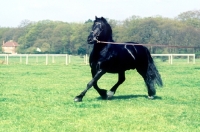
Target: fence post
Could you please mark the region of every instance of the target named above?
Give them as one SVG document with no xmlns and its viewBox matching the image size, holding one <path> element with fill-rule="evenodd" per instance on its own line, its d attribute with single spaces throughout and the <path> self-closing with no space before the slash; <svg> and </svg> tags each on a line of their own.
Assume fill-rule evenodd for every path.
<svg viewBox="0 0 200 132">
<path fill-rule="evenodd" d="M 28 53 L 26 56 L 26 66 L 28 63 Z"/>
<path fill-rule="evenodd" d="M 20 53 L 20 63 L 22 63 L 22 55 Z"/>
<path fill-rule="evenodd" d="M 7 56 L 5 54 L 4 59 L 7 65 Z"/>
<path fill-rule="evenodd" d="M 46 54 L 46 65 L 48 65 L 48 54 Z"/>
<path fill-rule="evenodd" d="M 168 53 L 169 65 L 171 62 L 171 57 Z"/>
<path fill-rule="evenodd" d="M 86 55 L 85 59 L 86 57 L 85 62 L 87 66 L 88 63 L 88 55 L 86 53 Z"/>
<path fill-rule="evenodd" d="M 193 54 L 193 64 L 195 64 L 195 54 Z"/>
<path fill-rule="evenodd" d="M 173 55 L 171 53 L 171 60 L 170 64 L 174 63 L 173 62 Z"/>
<path fill-rule="evenodd" d="M 6 63 L 8 66 L 8 57 L 9 59 L 8 55 L 9 57 L 8 53 L 5 57 L 6 57 Z"/>
<path fill-rule="evenodd" d="M 68 54 L 66 54 L 66 58 L 65 62 L 67 63 L 64 64 L 68 65 Z"/>
</svg>

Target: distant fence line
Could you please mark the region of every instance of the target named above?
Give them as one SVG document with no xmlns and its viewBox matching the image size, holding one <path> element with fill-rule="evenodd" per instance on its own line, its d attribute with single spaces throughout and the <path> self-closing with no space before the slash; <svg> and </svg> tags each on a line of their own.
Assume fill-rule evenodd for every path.
<svg viewBox="0 0 200 132">
<path fill-rule="evenodd" d="M 63 54 L 0 54 L 0 57 L 4 57 L 4 63 L 8 65 L 9 63 L 9 58 L 14 57 L 18 57 L 19 59 L 19 63 L 22 63 L 22 58 L 26 57 L 25 58 L 25 63 L 26 65 L 29 64 L 29 59 L 30 57 L 34 57 L 36 58 L 35 61 L 37 64 L 39 59 L 38 57 L 44 57 L 45 59 L 45 64 L 48 65 L 50 61 L 50 56 L 53 64 L 54 62 L 55 64 L 55 57 L 64 57 L 65 59 L 65 65 L 69 65 L 67 64 L 71 63 L 71 56 L 73 55 Z M 84 60 L 83 59 L 83 63 L 88 64 L 88 56 L 87 54 L 83 56 Z"/>
<path fill-rule="evenodd" d="M 39 58 L 37 57 L 41 57 L 45 58 L 45 63 L 47 66 L 50 62 L 50 57 L 53 64 L 54 62 L 55 64 L 55 57 L 64 57 L 65 59 L 65 65 L 67 65 L 71 63 L 71 59 L 73 55 L 63 54 L 0 54 L 0 57 L 3 57 L 4 59 L 4 64 L 9 64 L 9 58 L 13 57 L 17 57 L 18 58 L 19 56 L 19 63 L 22 63 L 22 58 L 25 58 L 25 64 L 28 65 L 29 63 L 29 58 L 31 57 L 35 57 L 35 62 L 38 63 Z M 187 57 L 187 63 L 190 63 L 190 57 L 194 58 L 193 59 L 193 64 L 195 64 L 195 54 L 151 54 L 152 57 L 168 57 L 168 60 L 170 64 L 173 64 L 173 58 L 176 56 L 183 56 Z M 83 64 L 87 64 L 85 65 L 89 64 L 88 61 L 88 55 L 86 54 L 87 55 L 83 55 L 81 59 L 82 59 L 81 62 Z"/>
<path fill-rule="evenodd" d="M 178 56 L 186 56 L 187 58 L 187 63 L 191 62 L 190 61 L 190 57 L 193 57 L 193 64 L 195 64 L 195 54 L 151 54 L 152 58 L 154 56 L 162 56 L 160 57 L 164 56 L 168 56 L 169 63 L 172 64 L 173 64 L 173 57 Z"/>
</svg>

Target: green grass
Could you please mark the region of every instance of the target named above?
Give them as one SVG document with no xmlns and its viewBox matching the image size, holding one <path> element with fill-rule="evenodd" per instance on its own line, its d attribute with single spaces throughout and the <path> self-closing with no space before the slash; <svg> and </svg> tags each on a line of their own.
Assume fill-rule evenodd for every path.
<svg viewBox="0 0 200 132">
<path fill-rule="evenodd" d="M 164 84 L 164 88 L 157 88 L 157 96 L 155 100 L 150 100 L 146 99 L 147 93 L 144 83 L 142 79 L 135 70 L 129 71 L 126 72 L 126 80 L 120 87 L 112 100 L 101 100 L 96 92 L 92 87 L 88 92 L 81 103 L 76 103 L 73 101 L 74 97 L 82 91 L 91 78 L 89 66 L 77 64 L 72 64 L 67 66 L 63 64 L 48 65 L 48 66 L 35 64 L 29 65 L 22 64 L 0 65 L 0 131 L 5 132 L 20 132 L 35 131 L 48 132 L 52 131 L 81 132 L 122 132 L 145 131 L 174 132 L 181 131 L 196 132 L 200 131 L 200 64 L 175 63 L 171 65 L 166 62 L 164 63 L 157 63 L 157 66 L 162 76 Z M 99 86 L 108 90 L 117 80 L 117 74 L 105 74 L 99 81 Z"/>
</svg>

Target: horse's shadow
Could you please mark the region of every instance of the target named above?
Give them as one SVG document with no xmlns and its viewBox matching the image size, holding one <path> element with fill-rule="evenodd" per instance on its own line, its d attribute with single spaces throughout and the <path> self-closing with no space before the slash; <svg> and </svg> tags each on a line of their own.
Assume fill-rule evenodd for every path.
<svg viewBox="0 0 200 132">
<path fill-rule="evenodd" d="M 120 100 L 133 99 L 140 98 L 144 98 L 148 99 L 147 95 L 119 95 L 117 96 L 113 96 L 111 100 Z M 162 98 L 163 97 L 155 96 L 153 100 L 162 100 Z M 102 98 L 101 97 L 97 97 L 98 100 L 102 100 Z"/>
</svg>

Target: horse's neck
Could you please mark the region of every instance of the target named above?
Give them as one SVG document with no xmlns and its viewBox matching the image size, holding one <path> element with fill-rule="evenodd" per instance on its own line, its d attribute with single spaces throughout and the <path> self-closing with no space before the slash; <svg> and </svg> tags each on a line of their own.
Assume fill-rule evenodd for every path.
<svg viewBox="0 0 200 132">
<path fill-rule="evenodd" d="M 92 52 L 92 57 L 94 60 L 98 60 L 101 55 L 102 51 L 105 52 L 103 51 L 107 51 L 110 45 L 111 44 L 101 43 L 98 43 L 94 44 L 94 46 Z M 110 40 L 105 41 L 107 42 L 113 42 L 112 39 Z"/>
<path fill-rule="evenodd" d="M 104 43 L 97 43 L 95 44 L 94 45 L 93 50 L 96 52 L 100 52 L 101 51 L 109 45 L 110 44 Z M 112 38 L 111 38 L 107 40 L 104 40 L 104 42 L 114 42 Z"/>
</svg>

